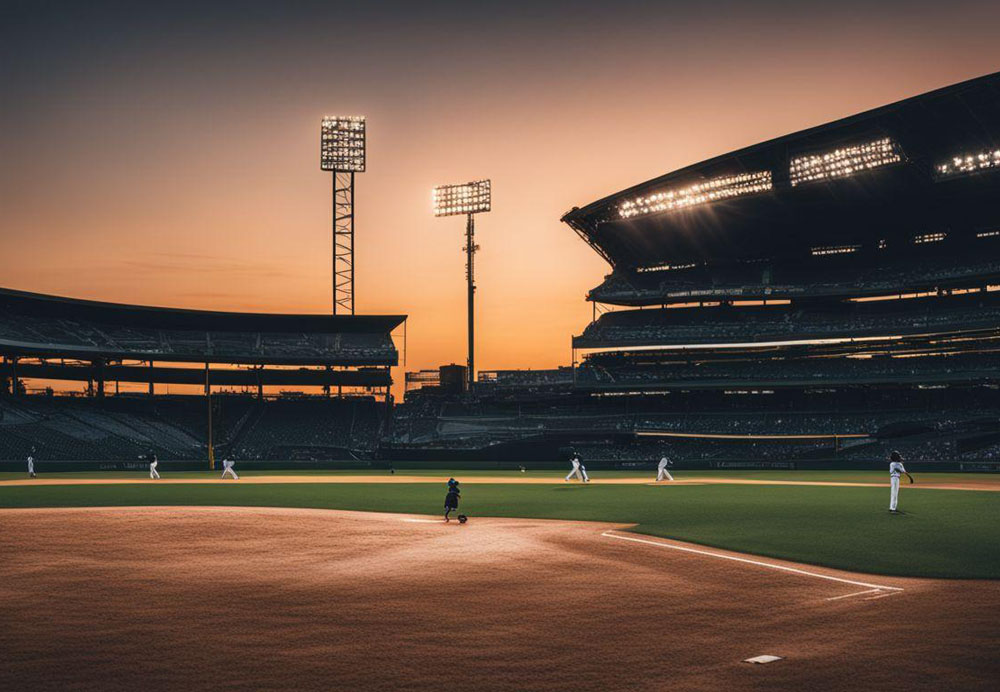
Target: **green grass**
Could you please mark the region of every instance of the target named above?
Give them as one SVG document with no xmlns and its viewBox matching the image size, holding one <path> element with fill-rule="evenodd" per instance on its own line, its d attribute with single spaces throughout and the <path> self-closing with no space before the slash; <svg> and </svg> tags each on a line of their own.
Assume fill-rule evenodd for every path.
<svg viewBox="0 0 1000 692">
<path fill-rule="evenodd" d="M 884 470 L 827 471 L 793 470 L 670 470 L 677 479 L 720 478 L 785 481 L 846 482 L 888 484 L 888 469 Z M 525 473 L 508 470 L 463 470 L 426 468 L 422 469 L 397 469 L 395 475 L 399 477 L 458 477 L 564 478 L 568 470 L 530 470 Z M 389 476 L 388 470 L 380 469 L 352 469 L 346 470 L 300 469 L 257 470 L 236 467 L 240 476 L 349 476 L 366 475 Z M 988 481 L 1000 485 L 1000 474 L 948 472 L 922 472 L 917 469 L 913 473 L 919 482 L 938 483 L 954 483 Z M 125 471 L 39 472 L 41 478 L 64 478 L 87 479 L 125 478 L 148 479 L 148 470 Z M 207 480 L 217 479 L 221 474 L 221 468 L 216 471 L 171 471 L 168 462 L 161 462 L 159 469 L 164 478 L 203 478 Z M 595 470 L 590 475 L 596 479 L 609 478 L 638 478 L 653 479 L 656 470 L 637 471 Z M 22 471 L 0 473 L 0 481 L 25 479 L 27 474 Z"/>
<path fill-rule="evenodd" d="M 887 514 L 888 490 L 884 487 L 764 486 L 728 485 L 523 485 L 492 483 L 465 486 L 461 510 L 473 516 L 494 516 L 589 520 L 638 524 L 635 531 L 749 553 L 876 574 L 954 578 L 1000 578 L 1000 493 L 903 489 L 900 503 L 906 514 L 896 516 Z M 327 483 L 299 484 L 241 484 L 233 482 L 197 484 L 132 484 L 71 486 L 0 486 L 0 507 L 179 505 L 276 506 L 435 514 L 443 502 L 443 488 L 433 484 Z"/>
</svg>

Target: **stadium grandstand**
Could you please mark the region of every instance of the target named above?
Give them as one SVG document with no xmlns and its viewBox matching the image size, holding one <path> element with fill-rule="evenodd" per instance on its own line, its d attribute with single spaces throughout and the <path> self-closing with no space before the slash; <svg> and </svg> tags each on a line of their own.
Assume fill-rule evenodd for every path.
<svg viewBox="0 0 1000 692">
<path fill-rule="evenodd" d="M 625 464 L 669 454 L 681 462 L 711 466 L 882 462 L 889 448 L 899 448 L 909 459 L 996 470 L 1000 440 L 1000 205 L 1000 72 L 712 158 L 637 185 L 566 213 L 563 219 L 612 269 L 588 295 L 594 318 L 573 341 L 573 369 L 488 376 L 478 390 L 481 401 L 425 407 L 425 418 L 395 430 L 399 443 L 458 445 L 464 440 L 490 445 L 513 439 L 552 438 L 590 458 Z"/>
<path fill-rule="evenodd" d="M 391 423 L 391 369 L 400 360 L 391 334 L 405 316 L 343 316 L 218 312 L 112 304 L 0 289 L 0 459 L 22 459 L 34 448 L 40 461 L 128 461 L 153 451 L 164 460 L 207 460 L 215 453 L 246 460 L 349 459 L 375 454 L 380 436 Z M 171 388 L 191 393 L 163 393 Z"/>
</svg>

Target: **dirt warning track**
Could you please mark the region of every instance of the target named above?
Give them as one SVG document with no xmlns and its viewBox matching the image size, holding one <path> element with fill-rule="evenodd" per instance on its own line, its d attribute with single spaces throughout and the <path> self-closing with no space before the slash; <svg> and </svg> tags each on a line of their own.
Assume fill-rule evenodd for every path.
<svg viewBox="0 0 1000 692">
<path fill-rule="evenodd" d="M 649 538 L 650 545 L 608 536 L 649 539 L 606 523 L 475 518 L 463 527 L 413 516 L 274 508 L 127 508 L 0 510 L 0 689 L 215 689 L 219 687 L 265 689 L 625 690 L 811 688 L 820 689 L 939 689 L 943 680 L 953 689 L 991 689 L 1000 671 L 994 652 L 1000 627 L 993 615 L 1000 606 L 1000 585 L 993 582 L 915 580 L 852 574 Z M 740 661 L 763 653 L 784 656 L 784 660 L 758 667 Z"/>
</svg>

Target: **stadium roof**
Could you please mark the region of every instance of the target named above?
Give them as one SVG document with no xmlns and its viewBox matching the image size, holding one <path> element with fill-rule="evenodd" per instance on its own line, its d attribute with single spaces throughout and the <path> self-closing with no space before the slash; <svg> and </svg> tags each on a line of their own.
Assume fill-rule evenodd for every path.
<svg viewBox="0 0 1000 692">
<path fill-rule="evenodd" d="M 561 218 L 613 266 L 627 268 L 696 261 L 767 257 L 809 246 L 892 238 L 894 233 L 1000 226 L 1000 216 L 995 201 L 1000 185 L 1000 156 L 980 164 L 978 157 L 1000 151 L 1000 73 L 994 73 L 708 159 L 634 186 L 568 212 Z M 953 164 L 957 158 L 972 157 L 972 164 Z"/>
<path fill-rule="evenodd" d="M 389 333 L 407 318 L 401 315 L 371 315 L 355 316 L 304 314 L 272 314 L 206 311 L 131 305 L 81 300 L 0 288 L 0 354 L 78 359 L 130 359 L 169 362 L 211 362 L 286 365 L 352 366 L 389 366 L 398 363 L 398 356 Z"/>
<path fill-rule="evenodd" d="M 406 315 L 335 315 L 313 314 L 257 313 L 199 310 L 135 305 L 86 300 L 0 288 L 0 307 L 23 311 L 39 317 L 66 317 L 109 324 L 166 329 L 255 332 L 295 332 L 331 334 L 340 333 L 389 333 L 405 321 Z"/>
</svg>

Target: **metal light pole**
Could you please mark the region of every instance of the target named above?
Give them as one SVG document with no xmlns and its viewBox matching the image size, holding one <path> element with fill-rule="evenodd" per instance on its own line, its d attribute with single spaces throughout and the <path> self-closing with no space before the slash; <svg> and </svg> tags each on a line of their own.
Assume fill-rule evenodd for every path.
<svg viewBox="0 0 1000 692">
<path fill-rule="evenodd" d="M 356 172 L 364 172 L 366 163 L 366 122 L 364 116 L 329 116 L 322 119 L 321 128 L 321 170 L 332 172 L 333 223 L 332 238 L 333 253 L 332 260 L 332 314 L 355 314 L 354 247 L 354 181 Z"/>
<path fill-rule="evenodd" d="M 438 217 L 465 214 L 467 218 L 465 251 L 467 260 L 466 265 L 468 311 L 467 332 L 468 336 L 467 385 L 469 392 L 473 388 L 476 378 L 474 351 L 475 347 L 474 328 L 475 271 L 474 256 L 479 247 L 475 242 L 474 214 L 491 211 L 491 180 L 481 180 L 457 185 L 447 185 L 436 187 L 433 192 L 434 214 Z"/>
</svg>

